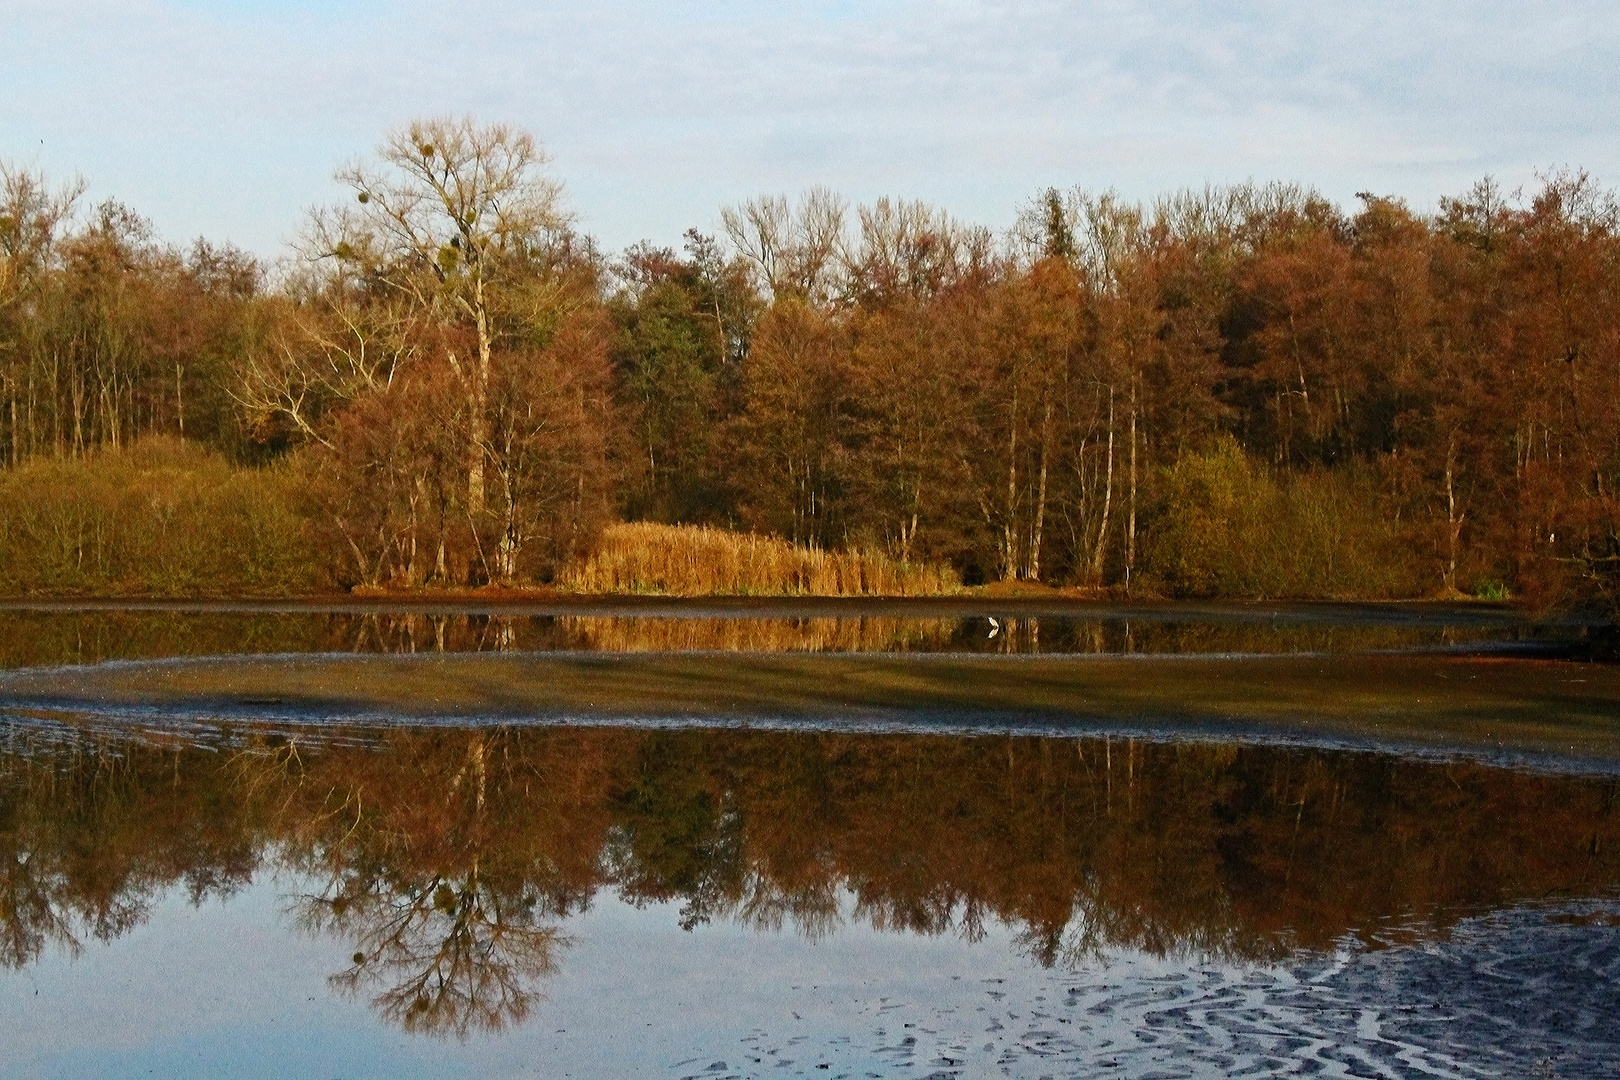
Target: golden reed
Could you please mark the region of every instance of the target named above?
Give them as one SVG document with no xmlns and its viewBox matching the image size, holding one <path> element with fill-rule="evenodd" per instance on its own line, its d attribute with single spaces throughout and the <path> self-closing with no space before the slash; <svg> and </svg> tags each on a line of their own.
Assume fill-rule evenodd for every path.
<svg viewBox="0 0 1620 1080">
<path fill-rule="evenodd" d="M 632 593 L 689 596 L 732 595 L 791 596 L 915 596 L 952 594 L 963 590 L 959 578 L 950 567 L 901 562 L 875 551 L 827 551 L 796 546 L 780 539 L 699 526 L 675 526 L 650 523 L 622 523 L 606 528 L 594 552 L 565 576 L 564 585 L 572 590 L 589 593 Z"/>
</svg>

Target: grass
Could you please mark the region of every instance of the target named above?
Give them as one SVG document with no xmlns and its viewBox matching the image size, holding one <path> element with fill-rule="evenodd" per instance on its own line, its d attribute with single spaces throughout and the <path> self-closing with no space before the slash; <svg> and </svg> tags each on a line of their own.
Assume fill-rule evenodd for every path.
<svg viewBox="0 0 1620 1080">
<path fill-rule="evenodd" d="M 897 561 L 877 551 L 827 551 L 796 546 L 781 539 L 698 526 L 676 526 L 647 523 L 626 523 L 608 527 L 594 552 L 564 577 L 562 584 L 573 591 L 598 594 L 630 593 L 681 596 L 747 595 L 752 596 L 916 596 L 950 595 L 962 592 L 960 580 L 950 567 Z"/>
</svg>

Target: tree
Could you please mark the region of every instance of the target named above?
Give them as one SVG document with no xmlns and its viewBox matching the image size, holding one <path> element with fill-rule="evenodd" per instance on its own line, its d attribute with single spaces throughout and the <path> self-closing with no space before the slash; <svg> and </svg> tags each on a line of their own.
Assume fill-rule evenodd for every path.
<svg viewBox="0 0 1620 1080">
<path fill-rule="evenodd" d="M 963 353 L 951 339 L 955 324 L 948 304 L 896 304 L 869 312 L 854 320 L 851 358 L 857 447 L 847 456 L 850 483 L 858 505 L 851 508 L 852 525 L 879 536 L 899 559 L 907 562 L 920 553 L 937 558 L 960 546 L 958 515 L 963 474 L 960 449 L 974 440 Z"/>
<path fill-rule="evenodd" d="M 713 238 L 689 229 L 683 254 L 642 243 L 628 250 L 614 272 L 622 284 L 607 304 L 620 330 L 614 352 L 619 394 L 638 446 L 625 497 L 625 510 L 634 517 L 673 522 L 724 519 L 716 436 L 736 407 L 742 367 L 759 302 L 741 260 L 725 260 Z"/>
<path fill-rule="evenodd" d="M 748 476 L 741 507 L 745 520 L 802 544 L 827 547 L 843 539 L 839 514 L 848 434 L 850 385 L 846 334 L 828 315 L 793 297 L 775 304 L 760 321 L 744 371 L 745 408 L 730 429 L 739 446 L 739 474 Z"/>
<path fill-rule="evenodd" d="M 561 184 L 540 172 L 549 159 L 530 134 L 502 125 L 480 126 L 470 118 L 419 120 L 389 135 L 379 149 L 377 164 L 346 167 L 337 178 L 355 192 L 356 206 L 314 215 L 311 241 L 317 254 L 332 258 L 406 303 L 405 317 L 439 327 L 460 326 L 470 331 L 468 348 L 447 347 L 444 356 L 467 401 L 467 508 L 474 517 L 484 512 L 486 464 L 491 453 L 489 399 L 496 350 L 506 343 L 523 343 L 536 326 L 554 322 L 559 289 L 548 270 L 568 248 L 567 218 L 560 206 Z"/>
<path fill-rule="evenodd" d="M 1011 274 L 987 288 L 982 306 L 967 323 L 969 359 L 966 370 L 977 438 L 967 461 L 970 491 L 980 510 L 983 527 L 996 536 L 995 569 L 1004 580 L 1040 580 L 1054 477 L 1066 422 L 1063 407 L 1078 349 L 1084 298 L 1074 268 L 1060 259 L 1042 259 L 1026 272 Z"/>
<path fill-rule="evenodd" d="M 755 268 L 761 284 L 773 300 L 792 298 L 820 307 L 828 304 L 841 292 L 840 258 L 845 242 L 846 201 L 825 188 L 815 187 L 806 192 L 795 208 L 783 196 L 764 196 L 721 211 L 724 229 L 735 247 Z"/>
<path fill-rule="evenodd" d="M 619 423 L 613 408 L 606 319 L 598 309 L 581 309 L 562 324 L 544 347 L 497 355 L 489 390 L 488 451 L 496 497 L 491 508 L 494 558 L 492 578 L 509 583 L 518 578 L 527 555 L 534 578 L 551 578 L 567 561 L 586 552 L 612 510 L 611 443 Z"/>
<path fill-rule="evenodd" d="M 300 272 L 290 278 L 275 310 L 276 328 L 244 368 L 238 397 L 252 411 L 315 445 L 326 480 L 317 489 L 328 519 L 340 530 L 360 581 L 516 580 L 536 539 L 550 553 L 532 566 L 543 575 L 590 538 L 613 500 L 608 465 L 615 434 L 598 263 L 568 230 L 557 183 L 541 172 L 546 157 L 530 135 L 504 126 L 440 119 L 416 122 L 386 138 L 374 163 L 346 168 L 338 176 L 355 193 L 355 204 L 313 214 Z"/>
</svg>

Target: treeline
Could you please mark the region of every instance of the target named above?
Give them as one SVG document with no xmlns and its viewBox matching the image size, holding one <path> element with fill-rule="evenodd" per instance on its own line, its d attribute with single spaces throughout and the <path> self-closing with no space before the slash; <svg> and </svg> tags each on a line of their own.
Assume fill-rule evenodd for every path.
<svg viewBox="0 0 1620 1080">
<path fill-rule="evenodd" d="M 1012 579 L 1181 595 L 1400 596 L 1466 593 L 1615 603 L 1620 565 L 1620 207 L 1584 174 L 1554 174 L 1513 195 L 1485 180 L 1426 215 L 1372 194 L 1347 211 L 1304 187 L 1251 185 L 1178 193 L 1143 206 L 1111 196 L 1052 190 L 1031 200 L 1004 236 L 906 200 L 851 207 L 830 192 L 757 200 L 723 211 L 720 238 L 689 230 L 680 251 L 643 244 L 609 258 L 573 227 L 535 141 L 513 129 L 437 119 L 391 134 L 372 162 L 342 171 L 354 201 L 312 215 L 295 254 L 275 269 L 202 242 L 177 252 L 116 204 L 77 214 L 76 189 L 56 190 L 32 172 L 7 171 L 0 223 L 0 452 L 9 464 L 83 456 L 158 432 L 203 442 L 244 467 L 289 457 L 322 573 L 339 585 L 555 581 L 615 519 L 757 530 L 812 548 L 881 550 L 897 562 L 949 563 L 967 584 Z"/>
</svg>

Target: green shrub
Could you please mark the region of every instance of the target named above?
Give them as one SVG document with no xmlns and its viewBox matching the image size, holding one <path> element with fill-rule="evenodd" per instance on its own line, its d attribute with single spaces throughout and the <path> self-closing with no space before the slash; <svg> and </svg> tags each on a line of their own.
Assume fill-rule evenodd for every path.
<svg viewBox="0 0 1620 1080">
<path fill-rule="evenodd" d="M 0 473 L 0 593 L 106 593 L 151 595 L 303 592 L 319 586 L 321 562 L 299 503 L 299 483 L 286 467 L 237 469 L 216 454 L 177 439 L 154 436 L 121 451 L 106 450 L 78 460 L 39 460 Z"/>
<path fill-rule="evenodd" d="M 1355 470 L 1317 471 L 1279 478 L 1252 462 L 1233 439 L 1224 439 L 1208 452 L 1185 457 L 1164 474 L 1157 503 L 1144 525 L 1143 568 L 1148 580 L 1175 596 L 1320 599 L 1352 597 L 1369 599 L 1419 596 L 1430 587 L 1413 553 L 1416 549 L 1401 524 L 1386 513 L 1375 481 Z"/>
</svg>

